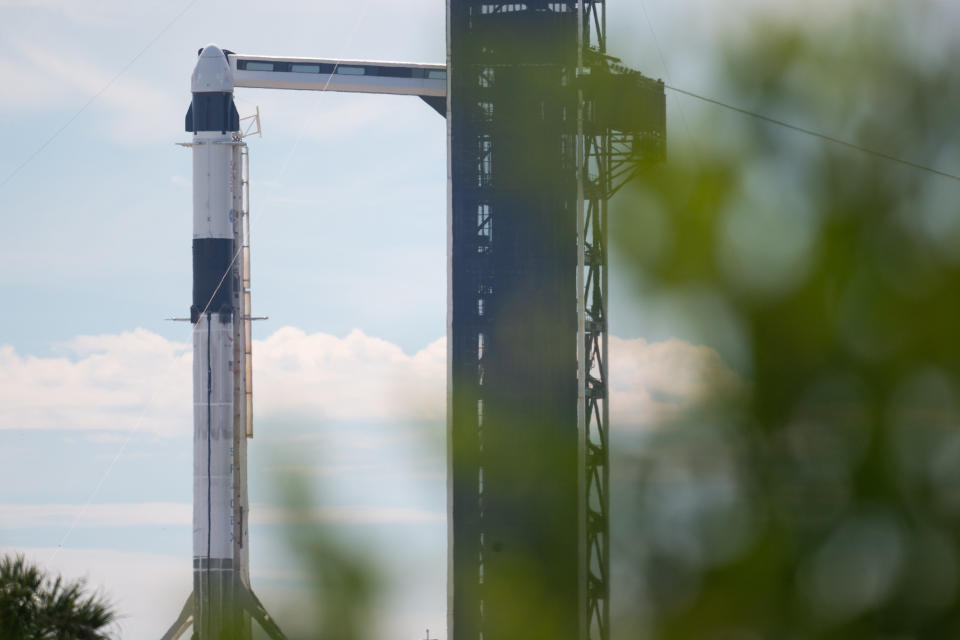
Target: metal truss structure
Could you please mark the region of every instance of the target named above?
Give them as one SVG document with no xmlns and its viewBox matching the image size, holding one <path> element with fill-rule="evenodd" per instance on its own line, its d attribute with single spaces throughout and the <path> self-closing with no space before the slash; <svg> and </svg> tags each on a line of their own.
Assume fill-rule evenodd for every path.
<svg viewBox="0 0 960 640">
<path fill-rule="evenodd" d="M 608 200 L 647 166 L 665 159 L 665 102 L 662 82 L 652 81 L 629 69 L 607 54 L 606 0 L 588 0 L 579 4 L 579 72 L 581 77 L 578 131 L 578 248 L 579 384 L 578 411 L 581 464 L 581 588 L 582 618 L 581 637 L 587 640 L 610 640 L 610 457 L 608 279 Z"/>
<path fill-rule="evenodd" d="M 580 86 L 578 93 L 578 283 L 578 422 L 581 481 L 580 488 L 580 586 L 581 620 L 580 637 L 584 640 L 609 640 L 610 577 L 609 398 L 608 373 L 608 306 L 607 202 L 610 191 L 610 137 L 603 128 L 597 126 L 595 102 Z M 606 53 L 606 4 L 602 0 L 578 7 L 578 73 L 584 74 L 591 43 L 596 41 L 599 54 Z"/>
</svg>

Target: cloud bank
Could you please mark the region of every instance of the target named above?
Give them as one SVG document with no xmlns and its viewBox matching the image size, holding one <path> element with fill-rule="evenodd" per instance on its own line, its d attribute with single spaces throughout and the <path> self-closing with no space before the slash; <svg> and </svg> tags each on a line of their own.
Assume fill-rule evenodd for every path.
<svg viewBox="0 0 960 640">
<path fill-rule="evenodd" d="M 192 505 L 187 503 L 145 502 L 79 505 L 75 504 L 48 504 L 34 505 L 0 504 L 0 530 L 54 527 L 65 529 L 73 527 L 89 528 L 190 526 L 192 522 Z M 294 509 L 265 504 L 253 504 L 250 509 L 251 525 L 325 524 L 414 524 L 439 522 L 445 518 L 444 514 L 418 508 L 355 505 Z"/>
<path fill-rule="evenodd" d="M 135 430 L 166 437 L 179 437 L 191 433 L 191 347 L 142 329 L 117 335 L 81 336 L 63 346 L 63 357 L 20 356 L 11 346 L 0 346 L 0 429 L 124 432 Z M 446 380 L 446 339 L 440 338 L 414 354 L 406 354 L 399 346 L 355 330 L 343 337 L 285 327 L 262 341 L 254 341 L 255 411 L 258 420 L 443 422 L 445 414 Z M 732 390 L 742 383 L 713 349 L 674 339 L 661 342 L 611 337 L 610 350 L 612 420 L 618 428 L 648 428 L 674 416 L 718 390 Z"/>
<path fill-rule="evenodd" d="M 610 393 L 611 419 L 614 428 L 639 429 L 652 428 L 677 418 L 696 404 L 720 395 L 737 392 L 744 386 L 740 376 L 727 366 L 717 351 L 710 347 L 692 344 L 684 340 L 674 339 L 653 343 L 642 339 L 621 339 L 614 336 L 610 338 Z"/>
</svg>

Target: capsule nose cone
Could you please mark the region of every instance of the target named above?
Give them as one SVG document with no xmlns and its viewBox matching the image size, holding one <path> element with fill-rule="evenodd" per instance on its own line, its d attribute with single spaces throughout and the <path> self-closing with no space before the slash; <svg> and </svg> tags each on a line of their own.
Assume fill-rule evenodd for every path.
<svg viewBox="0 0 960 640">
<path fill-rule="evenodd" d="M 234 87 L 232 72 L 228 61 L 222 50 L 217 45 L 211 44 L 203 48 L 201 52 L 191 78 L 191 89 L 193 93 L 204 92 L 232 92 Z"/>
</svg>

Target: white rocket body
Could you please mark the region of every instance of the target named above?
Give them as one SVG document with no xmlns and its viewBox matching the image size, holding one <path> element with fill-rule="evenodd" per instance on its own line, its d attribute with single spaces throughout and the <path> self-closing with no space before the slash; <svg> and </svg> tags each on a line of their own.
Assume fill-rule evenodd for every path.
<svg viewBox="0 0 960 640">
<path fill-rule="evenodd" d="M 245 350 L 243 283 L 242 178 L 238 120 L 232 97 L 232 74 L 224 52 L 212 44 L 202 51 L 192 78 L 193 101 L 187 116 L 187 128 L 193 131 L 193 261 L 194 277 L 191 319 L 193 323 L 194 483 L 193 510 L 194 628 L 201 640 L 218 638 L 226 628 L 235 636 L 250 627 L 238 596 L 249 583 L 247 539 L 246 451 Z"/>
<path fill-rule="evenodd" d="M 193 544 L 194 558 L 204 563 L 208 559 L 218 562 L 210 567 L 214 570 L 232 569 L 234 531 L 233 494 L 233 400 L 232 363 L 234 346 L 232 321 L 222 322 L 217 316 L 203 315 L 196 325 L 194 332 L 194 481 Z"/>
<path fill-rule="evenodd" d="M 251 640 L 253 618 L 272 640 L 286 640 L 283 633 L 250 588 L 248 538 L 247 439 L 252 437 L 252 389 L 248 174 L 248 158 L 240 130 L 240 119 L 233 101 L 234 75 L 227 53 L 213 44 L 201 49 L 191 80 L 192 100 L 185 119 L 185 130 L 194 134 L 191 142 L 183 145 L 192 148 L 193 170 L 193 288 L 190 318 L 193 328 L 193 419 L 194 423 L 193 514 L 193 589 L 182 610 L 161 640 L 177 640 L 192 627 L 192 640 Z"/>
<path fill-rule="evenodd" d="M 236 308 L 232 304 L 230 310 L 215 308 L 208 300 L 194 324 L 193 396 L 194 408 L 194 482 L 193 549 L 195 558 L 233 559 L 233 465 L 235 385 L 234 381 Z M 233 264 L 227 266 L 220 289 L 231 283 L 238 260 L 232 258 L 237 249 L 234 239 L 234 174 L 233 147 L 230 135 L 197 132 L 194 141 L 194 240 L 227 240 L 233 245 L 233 252 L 227 252 Z"/>
</svg>

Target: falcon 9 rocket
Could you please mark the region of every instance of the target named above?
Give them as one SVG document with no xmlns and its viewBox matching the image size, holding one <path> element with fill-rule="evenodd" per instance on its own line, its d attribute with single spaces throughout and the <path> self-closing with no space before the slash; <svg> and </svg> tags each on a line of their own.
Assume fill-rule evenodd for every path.
<svg viewBox="0 0 960 640">
<path fill-rule="evenodd" d="M 248 541 L 247 440 L 251 435 L 249 253 L 246 245 L 243 158 L 244 153 L 239 116 L 233 101 L 234 77 L 225 52 L 213 44 L 202 49 L 192 76 L 192 101 L 186 116 L 185 130 L 193 133 L 193 140 L 185 145 L 193 150 L 193 292 L 190 319 L 193 326 L 193 423 L 194 427 L 193 520 L 193 590 L 179 617 L 163 639 L 179 638 L 191 624 L 196 640 L 250 639 L 252 615 L 274 640 L 284 637 L 250 589 Z"/>
</svg>

